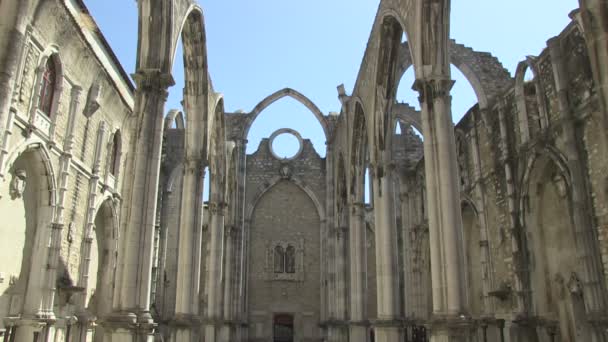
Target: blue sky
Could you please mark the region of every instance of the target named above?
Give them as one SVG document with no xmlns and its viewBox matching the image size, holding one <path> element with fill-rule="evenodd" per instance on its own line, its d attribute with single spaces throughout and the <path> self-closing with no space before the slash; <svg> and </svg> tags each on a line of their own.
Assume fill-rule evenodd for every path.
<svg viewBox="0 0 608 342">
<path fill-rule="evenodd" d="M 243 110 L 247 112 L 266 96 L 285 87 L 294 88 L 313 100 L 325 114 L 341 110 L 335 86 L 344 83 L 349 94 L 352 90 L 366 46 L 379 1 L 375 0 L 312 0 L 306 1 L 252 0 L 200 0 L 205 17 L 209 66 L 215 90 L 224 94 L 226 111 Z M 579 6 L 577 0 L 460 0 L 452 2 L 452 38 L 478 51 L 492 52 L 513 75 L 517 63 L 528 55 L 538 55 L 546 45 L 546 41 L 560 32 L 569 22 L 568 13 Z M 93 16 L 128 73 L 134 72 L 137 38 L 137 6 L 135 0 L 84 0 Z M 256 151 L 261 138 L 270 136 L 277 129 L 287 127 L 297 130 L 306 138 L 310 138 L 320 154 L 325 155 L 323 131 L 309 111 L 294 100 L 286 98 L 269 107 L 257 119 L 249 134 L 248 152 Z M 467 82 L 455 70 L 453 77 L 457 82 L 453 90 L 453 116 L 456 122 L 476 101 L 474 94 Z M 166 109 L 179 108 L 183 84 L 183 70 L 179 51 L 173 73 L 177 84 L 172 88 Z M 406 73 L 398 92 L 398 100 L 416 104 L 417 94 L 410 89 L 414 77 Z M 298 147 L 278 139 L 275 145 L 278 153 L 288 153 Z"/>
</svg>

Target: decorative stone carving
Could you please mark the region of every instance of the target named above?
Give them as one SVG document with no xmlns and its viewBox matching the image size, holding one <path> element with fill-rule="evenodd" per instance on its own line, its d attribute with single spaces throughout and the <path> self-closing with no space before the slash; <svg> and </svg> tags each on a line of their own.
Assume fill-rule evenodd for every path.
<svg viewBox="0 0 608 342">
<path fill-rule="evenodd" d="M 85 117 L 90 118 L 100 107 L 99 100 L 102 88 L 99 82 L 95 82 L 91 87 L 88 94 L 87 99 L 83 113 Z"/>
<path fill-rule="evenodd" d="M 565 198 L 567 194 L 567 185 L 564 179 L 561 175 L 556 174 L 553 178 L 553 182 L 556 188 L 557 192 L 560 197 Z"/>
<path fill-rule="evenodd" d="M 569 280 L 567 284 L 568 291 L 569 291 L 571 295 L 576 296 L 582 296 L 582 291 L 583 291 L 581 282 L 576 273 L 572 272 Z"/>
<path fill-rule="evenodd" d="M 280 176 L 284 179 L 290 179 L 292 175 L 292 170 L 289 164 L 285 163 L 283 164 L 282 164 L 279 170 L 279 172 Z"/>
<path fill-rule="evenodd" d="M 27 174 L 25 170 L 19 169 L 14 172 L 12 180 L 10 184 L 10 194 L 12 199 L 21 198 L 25 190 L 26 186 Z"/>
</svg>

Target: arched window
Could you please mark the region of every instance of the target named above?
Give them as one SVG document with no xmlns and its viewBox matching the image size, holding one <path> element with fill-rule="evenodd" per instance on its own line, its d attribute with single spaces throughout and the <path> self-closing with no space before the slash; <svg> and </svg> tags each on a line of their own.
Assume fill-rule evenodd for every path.
<svg viewBox="0 0 608 342">
<path fill-rule="evenodd" d="M 276 246 L 274 250 L 274 272 L 277 273 L 284 273 L 285 269 L 285 252 L 282 246 Z"/>
<path fill-rule="evenodd" d="M 285 255 L 285 267 L 286 273 L 295 273 L 295 249 L 293 246 L 289 245 L 286 250 Z"/>
<path fill-rule="evenodd" d="M 121 142 L 120 131 L 118 131 L 114 134 L 113 138 L 111 154 L 110 165 L 110 173 L 115 177 L 118 173 L 119 168 L 120 164 Z"/>
<path fill-rule="evenodd" d="M 57 73 L 56 69 L 55 64 L 52 57 L 49 57 L 46 62 L 44 71 L 42 75 L 40 88 L 39 97 L 38 109 L 45 114 L 50 117 L 54 98 L 55 96 L 55 88 L 57 77 Z"/>
</svg>

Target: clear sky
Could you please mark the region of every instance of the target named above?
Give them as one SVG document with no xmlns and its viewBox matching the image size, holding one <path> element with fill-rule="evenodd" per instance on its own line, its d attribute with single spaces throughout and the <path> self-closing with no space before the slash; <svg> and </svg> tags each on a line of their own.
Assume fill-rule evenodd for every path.
<svg viewBox="0 0 608 342">
<path fill-rule="evenodd" d="M 348 93 L 352 91 L 379 2 L 378 0 L 319 0 L 297 1 L 261 0 L 199 0 L 205 14 L 209 68 L 215 90 L 224 94 L 226 111 L 243 110 L 248 113 L 265 97 L 285 87 L 294 88 L 310 98 L 325 114 L 340 110 L 336 86 L 344 82 Z M 579 5 L 577 0 L 454 0 L 452 4 L 452 19 L 451 36 L 458 42 L 479 51 L 492 52 L 513 75 L 517 64 L 527 56 L 540 54 L 549 38 L 558 34 L 569 22 L 568 13 Z M 137 43 L 137 6 L 135 0 L 84 0 L 93 16 L 128 73 L 134 72 Z M 257 119 L 249 134 L 248 153 L 257 150 L 260 139 L 283 127 L 295 128 L 305 138 L 310 138 L 321 155 L 325 154 L 323 131 L 309 111 L 297 102 L 286 98 L 269 107 Z M 454 71 L 453 77 L 457 82 L 452 92 L 454 120 L 458 120 L 476 101 L 473 91 L 458 72 Z M 173 73 L 177 84 L 172 88 L 166 109 L 179 108 L 183 84 L 183 68 L 179 51 Z M 409 73 L 404 76 L 398 92 L 398 100 L 417 105 L 417 95 L 411 88 L 413 77 Z M 291 143 L 275 143 L 278 153 L 285 153 L 296 148 Z"/>
</svg>

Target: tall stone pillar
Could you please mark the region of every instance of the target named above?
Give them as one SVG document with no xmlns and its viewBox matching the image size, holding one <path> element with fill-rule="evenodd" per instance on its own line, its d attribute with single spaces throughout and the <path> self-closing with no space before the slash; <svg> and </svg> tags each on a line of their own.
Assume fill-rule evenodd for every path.
<svg viewBox="0 0 608 342">
<path fill-rule="evenodd" d="M 364 219 L 365 215 L 365 204 L 360 202 L 349 203 L 350 240 L 349 238 L 350 286 L 350 342 L 367 342 L 367 328 L 365 304 L 366 264 L 366 231 Z"/>
<path fill-rule="evenodd" d="M 458 181 L 454 131 L 451 115 L 451 97 L 449 93 L 454 82 L 448 78 L 435 77 L 427 79 L 417 80 L 414 86 L 420 93 L 424 141 L 425 173 L 431 258 L 432 293 L 433 303 L 433 323 L 431 329 L 431 342 L 468 341 L 467 310 L 464 294 L 464 277 L 462 237 L 462 222 Z"/>
<path fill-rule="evenodd" d="M 373 323 L 375 328 L 375 341 L 380 342 L 393 342 L 400 341 L 401 323 L 398 319 L 398 281 L 397 238 L 394 220 L 390 171 L 386 169 L 388 165 L 375 165 L 370 170 L 370 177 L 373 181 L 373 200 L 375 224 L 376 246 L 377 302 L 377 320 Z"/>
<path fill-rule="evenodd" d="M 185 161 L 183 172 L 182 194 L 178 243 L 176 291 L 176 300 L 175 315 L 172 322 L 174 327 L 172 334 L 173 341 L 185 342 L 198 340 L 197 333 L 200 323 L 198 298 L 200 287 L 201 251 L 202 237 L 202 198 L 204 182 L 204 170 L 201 158 L 192 158 Z"/>
<path fill-rule="evenodd" d="M 223 261 L 224 269 L 223 276 L 224 276 L 223 299 L 224 299 L 223 306 L 223 312 L 224 324 L 222 328 L 222 341 L 233 341 L 232 336 L 234 320 L 232 307 L 233 303 L 233 280 L 234 258 L 234 244 L 235 228 L 232 226 L 226 226 L 224 229 L 225 244 L 224 263 Z"/>
<path fill-rule="evenodd" d="M 328 323 L 328 340 L 331 342 L 343 342 L 347 340 L 346 309 L 346 289 L 345 278 L 346 274 L 345 263 L 345 254 L 348 247 L 348 231 L 346 227 L 335 227 L 330 234 L 334 250 L 333 259 L 333 266 L 334 274 L 332 306 L 333 306 L 333 317 Z"/>
<path fill-rule="evenodd" d="M 155 69 L 143 69 L 132 75 L 137 85 L 133 123 L 131 128 L 133 139 L 131 143 L 130 159 L 127 164 L 125 178 L 123 193 L 125 206 L 122 212 L 121 240 L 112 313 L 103 320 L 106 327 L 105 339 L 112 342 L 151 341 L 155 325 L 149 312 L 154 236 L 156 217 L 157 196 L 160 168 L 164 106 L 168 94 L 167 89 L 174 84 L 172 76 Z"/>
<path fill-rule="evenodd" d="M 604 62 L 608 59 L 608 0 L 579 0 L 580 7 L 580 11 L 576 11 L 571 14 L 572 17 L 581 23 L 588 48 L 589 56 L 597 89 L 599 96 L 601 106 L 604 112 L 604 125 L 608 125 L 608 64 Z"/>
<path fill-rule="evenodd" d="M 209 251 L 208 256 L 206 285 L 207 291 L 207 310 L 205 320 L 205 342 L 213 342 L 220 341 L 220 331 L 222 324 L 222 290 L 221 286 L 222 268 L 223 239 L 224 229 L 224 220 L 226 204 L 216 200 L 209 203 L 209 211 L 210 215 L 209 224 Z"/>
</svg>

